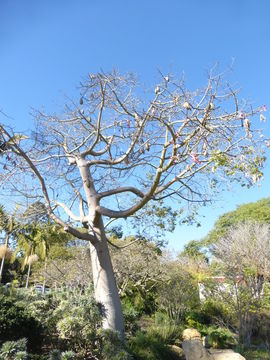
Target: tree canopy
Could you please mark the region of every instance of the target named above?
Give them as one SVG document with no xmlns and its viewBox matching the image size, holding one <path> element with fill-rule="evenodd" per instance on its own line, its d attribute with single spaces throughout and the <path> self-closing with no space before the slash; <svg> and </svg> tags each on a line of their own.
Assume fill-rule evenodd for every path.
<svg viewBox="0 0 270 360">
<path fill-rule="evenodd" d="M 258 222 L 268 224 L 270 224 L 270 198 L 266 198 L 260 200 L 256 202 L 252 202 L 245 204 L 239 205 L 236 210 L 223 214 L 216 222 L 213 229 L 207 236 L 204 243 L 209 244 L 216 242 L 220 238 L 224 236 L 230 228 L 236 226 L 238 223 L 243 222 L 248 220 L 252 222 Z"/>
<path fill-rule="evenodd" d="M 270 143 L 256 126 L 256 118 L 267 109 L 264 105 L 256 108 L 238 98 L 238 90 L 229 85 L 223 74 L 210 71 L 205 88 L 192 91 L 188 90 L 183 79 L 178 79 L 172 75 L 160 75 L 160 81 L 148 92 L 141 88 L 133 74 L 122 75 L 115 71 L 109 73 L 89 74 L 80 86 L 80 96 L 67 102 L 60 113 L 48 114 L 44 111 L 35 111 L 36 129 L 30 134 L 17 134 L 7 126 L 0 125 L 0 152 L 5 172 L 0 175 L 0 181 L 7 192 L 12 193 L 16 192 L 33 202 L 44 200 L 48 215 L 67 232 L 80 239 L 89 241 L 90 247 L 96 300 L 103 304 L 104 326 L 117 330 L 123 335 L 123 319 L 118 291 L 116 286 L 106 237 L 104 219 L 110 223 L 118 219 L 134 218 L 139 228 L 146 219 L 152 229 L 155 222 L 161 229 L 166 222 L 160 222 L 160 215 L 184 214 L 189 222 L 194 219 L 193 205 L 205 205 L 214 199 L 213 195 L 224 187 L 228 181 L 236 181 L 245 187 L 260 182 L 265 158 L 265 149 Z M 176 204 L 177 213 L 171 207 L 173 200 Z M 157 214 L 157 223 L 151 219 Z M 168 226 L 175 226 L 172 220 Z"/>
</svg>

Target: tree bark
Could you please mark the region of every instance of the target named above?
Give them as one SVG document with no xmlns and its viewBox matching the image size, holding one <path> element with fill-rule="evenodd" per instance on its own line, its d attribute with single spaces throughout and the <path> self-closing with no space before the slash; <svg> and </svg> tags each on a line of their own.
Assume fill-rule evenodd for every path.
<svg viewBox="0 0 270 360">
<path fill-rule="evenodd" d="M 99 222 L 99 226 L 93 229 L 97 238 L 96 244 L 90 244 L 90 250 L 92 267 L 95 296 L 96 301 L 100 304 L 103 318 L 103 329 L 110 329 L 118 332 L 121 339 L 124 340 L 124 321 L 121 303 L 115 278 L 108 247 L 102 219 L 100 217 Z"/>
<path fill-rule="evenodd" d="M 103 328 L 112 330 L 118 332 L 121 339 L 124 340 L 124 320 L 121 303 L 110 257 L 102 216 L 97 213 L 96 209 L 99 204 L 99 199 L 91 176 L 89 167 L 84 158 L 79 158 L 77 163 L 81 176 L 88 206 L 88 225 L 89 233 L 94 236 L 94 241 L 90 243 L 90 249 L 91 259 L 93 278 L 95 298 L 100 305 L 103 318 Z"/>
</svg>

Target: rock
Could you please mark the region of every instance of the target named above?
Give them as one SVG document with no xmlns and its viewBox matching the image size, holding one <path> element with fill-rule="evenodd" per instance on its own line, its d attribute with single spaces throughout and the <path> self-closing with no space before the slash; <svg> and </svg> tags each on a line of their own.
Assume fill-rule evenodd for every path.
<svg viewBox="0 0 270 360">
<path fill-rule="evenodd" d="M 201 340 L 185 340 L 187 341 L 183 341 L 182 346 L 186 359 L 187 360 L 208 360 L 213 359 L 212 355 L 203 347 Z"/>
<path fill-rule="evenodd" d="M 210 349 L 209 352 L 211 353 L 212 357 L 213 360 L 245 360 L 245 358 L 241 355 L 238 353 L 236 353 L 232 350 L 231 349 L 227 350 Z"/>
<path fill-rule="evenodd" d="M 182 334 L 183 340 L 182 346 L 186 359 L 187 360 L 208 360 L 213 359 L 211 355 L 205 348 L 202 343 L 201 336 L 199 332 L 195 329 L 185 329 Z"/>
<path fill-rule="evenodd" d="M 192 340 L 196 339 L 201 340 L 201 336 L 199 332 L 196 329 L 190 328 L 186 329 L 182 332 L 182 335 L 183 341 Z"/>
<path fill-rule="evenodd" d="M 183 341 L 182 346 L 184 354 L 187 360 L 246 360 L 243 356 L 237 353 L 230 349 L 225 350 L 213 349 L 207 349 L 203 346 L 200 334 L 196 329 L 187 329 L 182 332 Z"/>
<path fill-rule="evenodd" d="M 175 345 L 169 345 L 170 350 L 174 353 L 173 354 L 177 355 L 177 358 L 181 359 L 185 359 L 183 350 L 181 350 L 183 349 Z"/>
</svg>

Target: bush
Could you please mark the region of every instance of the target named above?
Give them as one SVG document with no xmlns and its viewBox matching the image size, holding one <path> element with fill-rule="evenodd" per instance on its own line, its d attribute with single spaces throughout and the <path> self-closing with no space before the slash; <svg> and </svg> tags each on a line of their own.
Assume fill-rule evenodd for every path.
<svg viewBox="0 0 270 360">
<path fill-rule="evenodd" d="M 42 338 L 41 334 L 42 332 L 42 328 L 41 324 L 28 313 L 24 307 L 20 306 L 15 303 L 16 299 L 7 295 L 0 295 L 0 344 L 6 341 L 18 340 L 19 339 L 25 337 L 28 339 L 28 345 L 29 349 L 34 350 L 40 345 Z"/>
<path fill-rule="evenodd" d="M 88 288 L 83 291 L 78 290 L 65 290 L 56 295 L 57 301 L 58 303 L 55 309 L 52 313 L 52 317 L 55 318 L 56 326 L 59 338 L 63 340 L 71 348 L 79 352 L 91 352 L 95 351 L 98 338 L 98 331 L 101 327 L 101 316 L 99 308 L 94 298 L 92 288 Z"/>
<path fill-rule="evenodd" d="M 8 341 L 3 344 L 0 350 L 0 360 L 27 360 L 28 355 L 27 357 L 26 346 L 27 342 L 26 338 L 23 338 L 16 341 Z"/>
<path fill-rule="evenodd" d="M 138 321 L 140 317 L 140 313 L 130 304 L 126 302 L 123 302 L 122 305 L 123 312 L 125 323 L 125 331 L 127 336 L 134 335 L 136 335 L 135 334 L 139 327 L 138 325 Z"/>
<path fill-rule="evenodd" d="M 145 333 L 138 331 L 136 336 L 130 339 L 129 343 L 129 347 L 131 350 L 135 360 L 174 360 L 179 359 L 174 352 L 171 351 L 167 344 L 163 341 L 161 337 L 157 336 L 157 334 L 149 333 Z"/>
<path fill-rule="evenodd" d="M 270 354 L 269 350 L 242 350 L 241 353 L 246 359 L 247 360 L 270 360 Z"/>
<path fill-rule="evenodd" d="M 73 351 L 66 351 L 61 353 L 59 350 L 52 350 L 49 355 L 49 359 L 47 360 L 73 360 L 75 357 L 75 355 Z"/>
<path fill-rule="evenodd" d="M 101 335 L 102 333 L 102 340 L 100 345 L 101 353 L 101 358 L 105 360 L 131 360 L 132 356 L 128 353 L 127 349 L 117 334 L 110 330 L 102 330 Z"/>
<path fill-rule="evenodd" d="M 228 329 L 224 328 L 218 328 L 209 327 L 206 331 L 209 339 L 209 343 L 211 347 L 218 348 L 229 348 L 236 345 L 237 342 L 235 337 Z"/>
<path fill-rule="evenodd" d="M 202 319 L 199 314 L 195 316 L 192 314 L 194 316 L 189 316 L 187 319 L 187 327 L 194 328 L 198 330 L 202 336 L 207 336 L 208 338 L 208 342 L 211 347 L 218 348 L 229 348 L 236 345 L 237 343 L 235 335 L 227 328 L 223 327 L 220 327 L 212 325 L 206 325 L 204 324 L 199 321 L 197 321 Z"/>
</svg>

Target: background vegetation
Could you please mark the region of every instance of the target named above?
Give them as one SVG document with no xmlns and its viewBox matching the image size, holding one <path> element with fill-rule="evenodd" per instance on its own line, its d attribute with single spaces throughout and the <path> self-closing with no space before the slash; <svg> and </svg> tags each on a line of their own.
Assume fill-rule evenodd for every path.
<svg viewBox="0 0 270 360">
<path fill-rule="evenodd" d="M 1 227 L 3 240 L 9 232 L 9 256 L 4 257 L 7 252 L 2 251 L 0 257 L 4 260 L 2 282 L 0 289 L 0 359 L 166 359 L 181 359 L 182 331 L 188 327 L 196 328 L 213 348 L 234 348 L 250 359 L 269 359 L 270 317 L 269 267 L 270 261 L 270 199 L 264 199 L 255 203 L 245 204 L 235 211 L 221 216 L 208 236 L 200 241 L 191 241 L 176 258 L 163 249 L 144 239 L 134 241 L 132 237 L 122 238 L 121 228 L 115 229 L 108 234 L 112 258 L 126 323 L 126 340 L 125 344 L 112 332 L 102 330 L 102 320 L 100 306 L 94 299 L 90 267 L 89 249 L 86 243 L 68 236 L 59 228 L 41 216 L 34 222 L 26 221 L 27 214 L 13 216 L 13 226 L 5 226 L 12 217 L 1 207 Z M 41 205 L 37 204 L 30 210 L 35 212 Z M 25 261 L 31 256 L 35 256 L 35 261 Z"/>
</svg>

